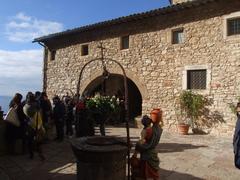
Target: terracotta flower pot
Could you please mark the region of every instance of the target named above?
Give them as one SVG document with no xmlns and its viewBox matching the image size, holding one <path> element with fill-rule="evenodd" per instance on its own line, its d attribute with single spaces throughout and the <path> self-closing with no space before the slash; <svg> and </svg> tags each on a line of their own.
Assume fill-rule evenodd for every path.
<svg viewBox="0 0 240 180">
<path fill-rule="evenodd" d="M 189 125 L 188 124 L 180 123 L 182 124 L 178 124 L 178 130 L 179 134 L 184 135 L 188 135 Z"/>
</svg>

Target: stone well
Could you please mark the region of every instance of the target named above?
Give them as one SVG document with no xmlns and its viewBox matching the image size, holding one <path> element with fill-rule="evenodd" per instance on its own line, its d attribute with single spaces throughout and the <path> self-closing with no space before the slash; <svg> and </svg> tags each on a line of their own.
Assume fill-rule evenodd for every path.
<svg viewBox="0 0 240 180">
<path fill-rule="evenodd" d="M 72 148 L 77 160 L 77 180 L 126 180 L 126 166 L 127 148 L 127 144 L 121 139 L 116 137 L 110 136 L 100 136 L 96 137 L 84 137 L 72 140 Z"/>
</svg>

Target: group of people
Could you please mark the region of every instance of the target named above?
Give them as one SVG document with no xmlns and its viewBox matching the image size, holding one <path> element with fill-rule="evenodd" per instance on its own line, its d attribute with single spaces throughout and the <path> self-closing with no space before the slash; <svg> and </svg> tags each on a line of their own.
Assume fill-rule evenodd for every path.
<svg viewBox="0 0 240 180">
<path fill-rule="evenodd" d="M 15 154 L 15 146 L 17 139 L 22 140 L 22 152 L 24 153 L 27 147 L 31 160 L 34 156 L 34 151 L 37 151 L 41 160 L 44 160 L 45 158 L 42 151 L 41 144 L 49 140 L 49 133 L 54 124 L 56 128 L 56 136 L 54 140 L 61 142 L 64 137 L 64 126 L 66 123 L 66 135 L 70 137 L 73 136 L 73 131 L 72 124 L 74 120 L 73 111 L 74 105 L 72 97 L 66 96 L 62 101 L 58 96 L 54 96 L 52 105 L 46 93 L 37 91 L 36 93 L 28 92 L 24 101 L 22 101 L 23 97 L 20 93 L 16 93 L 9 105 L 9 110 L 6 116 L 6 137 L 7 149 L 10 154 Z M 9 118 L 14 118 L 14 120 L 10 119 L 9 121 L 7 120 L 13 110 L 16 115 Z M 17 120 L 20 123 L 12 123 Z"/>
<path fill-rule="evenodd" d="M 39 157 L 43 160 L 45 159 L 42 152 L 41 145 L 37 139 L 40 138 L 40 134 L 43 134 L 45 131 L 44 127 L 48 122 L 48 118 L 51 112 L 51 104 L 47 97 L 46 93 L 36 92 L 34 95 L 31 91 L 26 95 L 26 99 L 22 102 L 23 96 L 17 92 L 11 101 L 9 105 L 9 111 L 6 116 L 6 140 L 8 152 L 12 154 L 15 153 L 15 144 L 17 139 L 22 139 L 22 148 L 23 154 L 25 151 L 26 144 L 27 145 L 29 153 L 31 160 L 34 156 L 34 149 L 36 148 L 37 152 L 39 153 Z M 14 111 L 17 115 L 8 121 L 7 120 L 9 115 L 13 113 Z M 11 123 L 18 120 L 19 124 L 15 123 Z"/>
<path fill-rule="evenodd" d="M 75 119 L 75 129 L 77 137 L 88 136 L 94 136 L 94 122 L 89 118 L 87 109 L 83 98 L 76 102 L 75 99 L 69 96 L 64 96 L 61 100 L 59 96 L 54 96 L 51 103 L 46 93 L 44 92 L 28 92 L 24 101 L 22 102 L 23 96 L 17 92 L 9 104 L 9 109 L 14 109 L 17 115 L 17 119 L 21 123 L 17 126 L 9 121 L 6 121 L 6 140 L 9 153 L 14 153 L 14 147 L 17 139 L 22 139 L 23 148 L 22 151 L 24 152 L 27 146 L 31 160 L 34 156 L 34 151 L 37 151 L 41 160 L 45 160 L 41 146 L 42 142 L 47 141 L 50 127 L 54 124 L 56 128 L 56 136 L 54 140 L 62 142 L 65 134 L 70 137 L 74 135 L 73 124 Z M 141 139 L 136 146 L 135 152 L 132 158 L 132 162 L 138 162 L 136 163 L 132 163 L 132 172 L 134 176 L 150 177 L 156 179 L 158 176 L 157 170 L 158 171 L 159 162 L 155 148 L 159 142 L 162 131 L 161 125 L 159 127 L 159 122 L 155 122 L 147 116 L 144 116 L 142 120 L 144 127 L 141 133 Z M 140 159 L 136 158 L 138 153 L 140 154 Z M 66 126 L 66 130 L 64 134 L 64 126 Z M 105 136 L 105 133 L 101 134 Z"/>
</svg>

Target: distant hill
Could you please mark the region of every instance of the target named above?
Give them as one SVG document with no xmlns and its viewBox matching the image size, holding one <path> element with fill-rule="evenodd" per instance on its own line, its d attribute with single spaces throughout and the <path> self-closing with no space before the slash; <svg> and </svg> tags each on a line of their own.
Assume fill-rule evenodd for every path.
<svg viewBox="0 0 240 180">
<path fill-rule="evenodd" d="M 13 97 L 7 96 L 0 96 L 0 106 L 1 106 L 3 111 L 5 112 L 3 113 L 7 113 L 9 104 L 12 98 Z"/>
</svg>

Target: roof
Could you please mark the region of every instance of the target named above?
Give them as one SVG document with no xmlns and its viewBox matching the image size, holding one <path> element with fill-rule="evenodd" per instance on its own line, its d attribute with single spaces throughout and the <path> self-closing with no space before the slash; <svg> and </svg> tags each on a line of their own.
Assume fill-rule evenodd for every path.
<svg viewBox="0 0 240 180">
<path fill-rule="evenodd" d="M 179 11 L 187 9 L 201 6 L 212 2 L 219 1 L 217 0 L 194 0 L 192 1 L 185 2 L 178 4 L 172 5 L 165 7 L 156 9 L 141 13 L 134 14 L 127 16 L 120 17 L 118 18 L 105 21 L 80 27 L 52 34 L 51 34 L 34 39 L 33 42 L 45 42 L 53 38 L 56 38 L 64 36 L 87 31 L 99 28 L 118 24 L 127 22 L 134 21 L 151 17 L 161 15 L 170 14 Z"/>
</svg>

